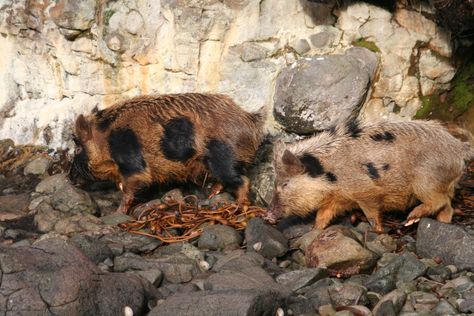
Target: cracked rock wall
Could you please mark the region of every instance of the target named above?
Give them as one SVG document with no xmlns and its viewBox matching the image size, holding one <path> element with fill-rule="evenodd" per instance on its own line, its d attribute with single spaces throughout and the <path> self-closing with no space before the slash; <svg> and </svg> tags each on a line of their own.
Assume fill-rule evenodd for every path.
<svg viewBox="0 0 474 316">
<path fill-rule="evenodd" d="M 421 7 L 416 10 L 398 9 L 394 14 L 363 2 L 336 9 L 332 4 L 311 3 L 305 0 L 119 0 L 113 1 L 99 0 L 0 0 L 0 139 L 11 138 L 17 143 L 45 144 L 52 147 L 68 146 L 72 123 L 77 114 L 90 112 L 94 107 L 101 109 L 125 98 L 143 94 L 197 91 L 204 92 L 218 92 L 230 95 L 246 110 L 255 111 L 263 107 L 268 111 L 268 130 L 275 132 L 279 128 L 272 115 L 274 87 L 279 72 L 299 59 L 328 54 L 341 54 L 354 45 L 367 47 L 377 53 L 379 60 L 377 72 L 359 116 L 369 119 L 400 117 L 410 119 L 421 106 L 420 97 L 447 88 L 456 71 L 450 62 L 451 50 L 449 34 L 424 16 L 430 16 L 430 8 Z"/>
</svg>

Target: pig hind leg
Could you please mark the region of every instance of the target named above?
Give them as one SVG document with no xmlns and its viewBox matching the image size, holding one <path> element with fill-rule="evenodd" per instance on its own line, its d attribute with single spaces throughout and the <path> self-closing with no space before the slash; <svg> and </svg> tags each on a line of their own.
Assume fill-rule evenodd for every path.
<svg viewBox="0 0 474 316">
<path fill-rule="evenodd" d="M 383 228 L 381 212 L 380 207 L 381 206 L 375 203 L 359 202 L 359 207 L 361 208 L 369 223 L 373 228 L 375 232 L 379 233 L 383 233 L 384 232 Z"/>
<path fill-rule="evenodd" d="M 451 193 L 450 185 L 446 187 L 439 184 L 437 186 L 432 184 L 432 185 L 425 184 L 425 187 L 421 187 L 415 194 L 422 203 L 413 209 L 407 217 L 408 220 L 413 220 L 437 214 L 437 219 L 444 222 L 450 222 L 453 214 L 453 211 L 451 205 L 451 198 L 454 191 L 453 188 Z"/>
<path fill-rule="evenodd" d="M 227 188 L 235 193 L 237 201 L 241 203 L 247 202 L 248 198 L 249 182 L 246 177 L 242 177 L 236 168 L 237 163 L 235 157 L 232 147 L 223 141 L 215 139 L 213 139 L 208 143 L 205 162 L 211 173 L 211 174 Z"/>
</svg>

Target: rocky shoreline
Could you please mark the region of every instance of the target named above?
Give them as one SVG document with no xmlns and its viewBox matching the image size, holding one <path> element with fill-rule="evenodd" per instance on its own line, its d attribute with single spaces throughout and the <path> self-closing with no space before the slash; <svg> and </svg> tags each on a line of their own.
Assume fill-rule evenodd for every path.
<svg viewBox="0 0 474 316">
<path fill-rule="evenodd" d="M 41 151 L 39 156 L 32 156 L 0 179 L 0 239 L 0 265 L 1 271 L 0 310 L 3 315 L 177 315 L 468 315 L 474 313 L 474 229 L 469 226 L 443 224 L 431 219 L 422 219 L 414 235 L 414 228 L 393 234 L 374 234 L 366 222 L 341 218 L 338 223 L 323 231 L 312 230 L 312 220 L 287 219 L 272 227 L 259 218 L 250 219 L 244 232 L 225 225 L 208 225 L 200 237 L 190 241 L 166 245 L 156 239 L 126 232 L 116 225 L 128 221 L 130 217 L 113 213 L 120 199 L 120 193 L 111 188 L 87 192 L 70 184 L 58 166 L 60 159 Z M 232 198 L 226 192 L 213 198 L 225 202 Z M 163 196 L 183 194 L 178 188 Z"/>
</svg>

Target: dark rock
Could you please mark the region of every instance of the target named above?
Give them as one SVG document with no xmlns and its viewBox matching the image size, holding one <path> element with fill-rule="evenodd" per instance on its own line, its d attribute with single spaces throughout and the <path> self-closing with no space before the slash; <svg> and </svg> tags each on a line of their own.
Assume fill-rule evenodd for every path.
<svg viewBox="0 0 474 316">
<path fill-rule="evenodd" d="M 381 235 L 377 235 L 375 239 L 366 243 L 366 247 L 373 252 L 380 256 L 381 256 L 385 253 L 390 252 L 394 252 L 397 248 L 396 240 L 390 236 L 386 234 L 379 234 Z"/>
<path fill-rule="evenodd" d="M 428 218 L 423 218 L 418 225 L 417 233 L 416 250 L 418 255 L 425 258 L 432 258 L 437 257 L 441 258 L 443 264 L 452 264 L 459 268 L 474 271 L 474 247 L 471 246 L 474 244 L 474 237 L 464 230 L 462 227 L 451 224 L 442 223 Z"/>
<path fill-rule="evenodd" d="M 418 291 L 417 291 L 410 293 L 407 298 L 412 304 L 414 308 L 417 312 L 428 312 L 434 309 L 434 307 L 438 304 L 439 300 L 436 296 L 435 294 Z"/>
<path fill-rule="evenodd" d="M 216 263 L 213 266 L 212 270 L 216 272 L 226 270 L 240 271 L 241 267 L 254 266 L 263 267 L 265 260 L 263 256 L 257 253 L 251 252 L 245 252 L 239 249 L 230 252 L 224 256 L 218 259 Z"/>
<path fill-rule="evenodd" d="M 254 218 L 249 221 L 245 231 L 245 236 L 247 243 L 247 251 L 255 251 L 259 253 L 263 256 L 270 259 L 284 255 L 288 249 L 288 241 L 282 234 L 282 233 L 273 227 L 267 224 L 260 218 Z"/>
<path fill-rule="evenodd" d="M 383 316 L 398 315 L 404 304 L 406 300 L 407 296 L 404 292 L 397 289 L 387 294 L 381 298 L 374 308 L 373 311 L 374 316 Z"/>
<path fill-rule="evenodd" d="M 118 247 L 118 245 L 121 245 L 125 251 L 133 252 L 134 253 L 151 252 L 162 244 L 162 242 L 154 238 L 149 237 L 130 233 L 126 232 L 119 232 L 117 233 L 104 235 L 101 239 L 108 244 L 111 249 L 113 248 L 109 244 L 115 244 L 114 248 Z"/>
<path fill-rule="evenodd" d="M 380 277 L 369 277 L 369 278 L 364 284 L 369 290 L 383 295 L 388 293 L 396 288 L 396 284 L 395 277 L 394 275 L 386 275 L 388 276 Z"/>
<path fill-rule="evenodd" d="M 316 315 L 315 310 L 311 301 L 311 300 L 301 296 L 297 296 L 299 297 L 289 297 L 288 301 L 287 302 L 287 310 L 289 315 Z"/>
<path fill-rule="evenodd" d="M 204 228 L 203 232 L 199 238 L 198 243 L 199 248 L 214 250 L 225 249 L 234 249 L 239 248 L 242 241 L 242 235 L 233 228 L 229 226 L 221 225 L 212 225 Z"/>
<path fill-rule="evenodd" d="M 112 213 L 112 214 L 100 217 L 100 220 L 106 225 L 108 225 L 115 226 L 119 224 L 128 222 L 134 220 L 134 218 L 125 214 L 116 213 Z"/>
<path fill-rule="evenodd" d="M 298 293 L 300 293 L 310 300 L 316 311 L 320 306 L 331 304 L 331 299 L 329 295 L 328 288 L 333 285 L 339 282 L 329 278 L 325 278 L 316 282 L 310 286 L 298 290 Z"/>
<path fill-rule="evenodd" d="M 0 291 L 0 301 L 8 303 L 0 305 L 0 312 L 18 315 L 47 315 L 51 314 L 62 315 L 121 315 L 125 306 L 129 306 L 137 315 L 145 312 L 148 299 L 152 295 L 151 288 L 135 276 L 111 273 L 103 274 L 83 253 L 66 241 L 58 239 L 46 239 L 35 243 L 33 246 L 12 248 L 0 247 L 0 266 L 3 273 Z"/>
<path fill-rule="evenodd" d="M 307 134 L 330 128 L 332 126 L 345 121 L 357 113 L 360 106 L 364 101 L 371 75 L 368 71 L 367 66 L 354 56 L 348 54 L 344 55 L 328 55 L 299 60 L 293 65 L 283 69 L 277 79 L 274 97 L 274 117 L 289 131 L 301 134 Z M 373 54 L 371 51 L 366 54 Z"/>
<path fill-rule="evenodd" d="M 163 278 L 163 274 L 160 270 L 156 269 L 152 269 L 150 270 L 134 271 L 135 274 L 138 275 L 152 284 L 156 287 L 160 285 Z"/>
<path fill-rule="evenodd" d="M 132 253 L 126 253 L 120 256 L 119 256 L 114 259 L 114 270 L 118 272 L 138 270 L 146 271 L 147 270 L 153 270 L 157 269 L 163 272 L 164 277 L 168 282 L 175 283 L 180 283 L 189 282 L 199 271 L 196 261 L 193 260 L 180 253 L 169 255 L 160 256 L 159 258 L 144 258 Z"/>
<path fill-rule="evenodd" d="M 359 304 L 364 305 L 368 303 L 368 300 L 366 296 L 367 290 L 363 287 L 357 284 L 347 282 L 343 284 L 334 284 L 328 288 L 328 292 L 333 306 L 337 307 L 355 305 Z"/>
<path fill-rule="evenodd" d="M 444 283 L 446 279 L 447 280 L 451 278 L 451 270 L 445 266 L 440 265 L 440 266 L 433 267 L 429 267 L 426 272 L 426 275 L 431 279 L 437 282 Z"/>
<path fill-rule="evenodd" d="M 276 281 L 287 289 L 292 291 L 296 291 L 306 286 L 308 286 L 319 280 L 328 276 L 327 269 L 313 268 L 315 269 L 307 269 L 291 271 L 283 274 L 281 274 L 276 277 Z"/>
<path fill-rule="evenodd" d="M 112 258 L 113 256 L 112 252 L 105 242 L 101 240 L 96 236 L 80 235 L 76 235 L 71 238 L 71 242 L 77 247 L 82 250 L 83 253 L 91 260 L 96 263 L 101 262 L 108 258 Z"/>
<path fill-rule="evenodd" d="M 332 275 L 351 275 L 366 271 L 375 265 L 376 261 L 376 255 L 362 246 L 357 240 L 354 234 L 348 228 L 340 226 L 331 226 L 320 234 L 313 241 L 306 251 L 306 262 L 309 267 L 326 267 Z"/>
<path fill-rule="evenodd" d="M 210 291 L 203 291 L 173 295 L 151 310 L 149 316 L 165 315 L 184 316 L 190 315 L 201 316 L 220 316 L 235 315 L 258 316 L 272 316 L 276 314 L 276 310 L 284 304 L 284 298 L 277 292 L 266 290 L 260 290 L 251 289 L 247 290 L 232 290 Z"/>
<path fill-rule="evenodd" d="M 474 283 L 471 278 L 470 278 L 466 276 L 461 276 L 446 282 L 446 284 L 442 286 L 442 289 L 447 289 L 451 288 L 458 293 L 462 293 L 470 290 L 474 288 Z"/>
</svg>

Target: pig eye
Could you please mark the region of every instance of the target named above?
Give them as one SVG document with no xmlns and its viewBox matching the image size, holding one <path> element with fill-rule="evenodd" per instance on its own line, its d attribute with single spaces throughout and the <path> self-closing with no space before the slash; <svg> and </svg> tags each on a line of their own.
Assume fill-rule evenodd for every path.
<svg viewBox="0 0 474 316">
<path fill-rule="evenodd" d="M 283 188 L 287 187 L 288 183 L 288 181 L 286 181 L 282 183 L 281 187 Z"/>
<path fill-rule="evenodd" d="M 83 147 L 76 147 L 75 150 L 75 154 L 77 155 L 81 153 L 83 149 L 81 148 Z"/>
</svg>

